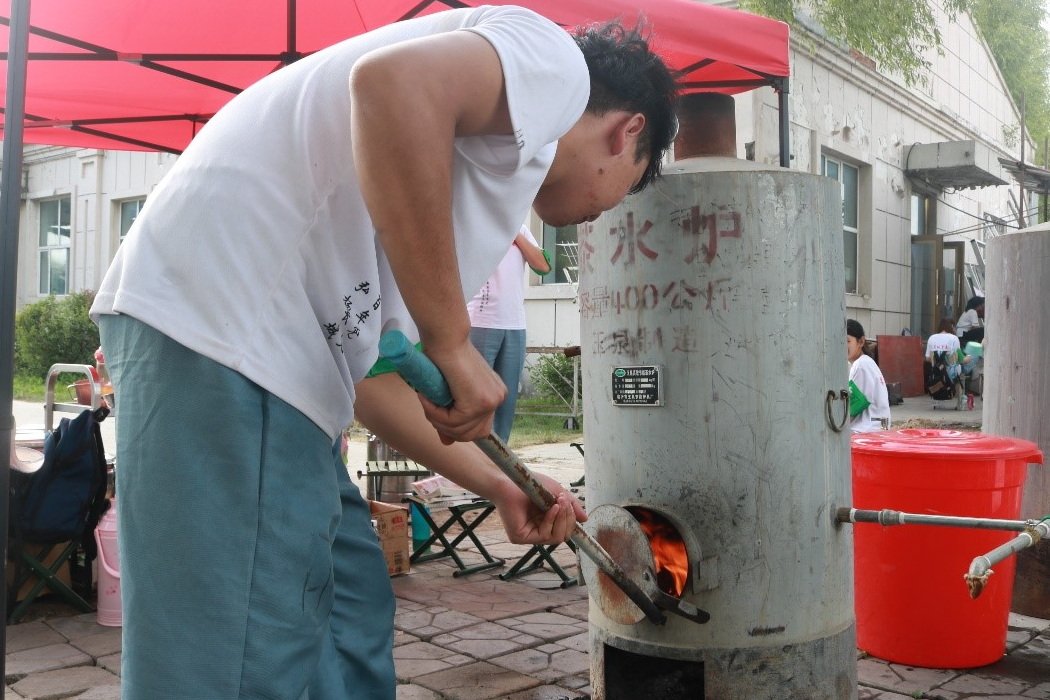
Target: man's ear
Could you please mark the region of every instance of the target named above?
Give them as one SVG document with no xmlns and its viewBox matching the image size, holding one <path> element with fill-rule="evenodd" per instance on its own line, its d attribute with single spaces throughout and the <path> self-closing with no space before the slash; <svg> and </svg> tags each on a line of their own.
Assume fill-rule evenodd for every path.
<svg viewBox="0 0 1050 700">
<path fill-rule="evenodd" d="M 622 119 L 618 121 L 612 135 L 612 154 L 618 156 L 630 147 L 632 155 L 636 143 L 645 126 L 645 117 L 641 112 L 631 114 L 624 114 Z"/>
</svg>

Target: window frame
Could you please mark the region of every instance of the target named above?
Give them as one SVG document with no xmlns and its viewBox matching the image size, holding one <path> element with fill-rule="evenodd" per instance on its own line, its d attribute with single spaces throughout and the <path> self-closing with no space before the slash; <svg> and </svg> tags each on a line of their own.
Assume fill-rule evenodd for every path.
<svg viewBox="0 0 1050 700">
<path fill-rule="evenodd" d="M 146 196 L 125 199 L 117 202 L 117 239 L 118 247 L 123 243 L 134 222 L 145 204 Z M 137 209 L 125 229 L 125 205 L 137 204 Z"/>
<path fill-rule="evenodd" d="M 37 292 L 41 297 L 69 295 L 71 285 L 72 241 L 72 196 L 66 195 L 37 202 Z M 64 275 L 61 279 L 61 291 L 56 290 L 56 280 L 54 268 L 55 253 L 64 255 Z M 52 243 L 47 229 L 58 228 L 57 240 Z M 57 206 L 57 211 L 52 215 L 46 212 L 53 206 Z"/>
<path fill-rule="evenodd" d="M 555 227 L 542 222 L 541 237 L 541 247 L 550 255 L 551 265 L 551 272 L 539 276 L 541 285 L 571 285 L 575 287 L 578 283 L 578 264 L 578 254 L 579 228 L 576 224 L 560 227 Z M 577 264 L 573 264 L 572 255 L 577 255 Z M 575 273 L 574 279 L 569 270 Z"/>
<path fill-rule="evenodd" d="M 820 157 L 820 166 L 821 174 L 839 183 L 842 206 L 843 249 L 846 287 L 844 291 L 848 294 L 860 294 L 860 256 L 861 238 L 860 231 L 861 209 L 861 184 L 862 170 L 860 166 L 821 152 Z M 847 185 L 845 173 L 848 170 L 853 172 L 852 195 L 852 224 L 847 220 L 850 212 L 850 203 L 847 197 Z M 852 263 L 852 289 L 849 273 Z M 828 173 L 832 164 L 834 168 L 834 175 Z M 852 255 L 850 255 L 850 242 L 852 242 Z"/>
</svg>

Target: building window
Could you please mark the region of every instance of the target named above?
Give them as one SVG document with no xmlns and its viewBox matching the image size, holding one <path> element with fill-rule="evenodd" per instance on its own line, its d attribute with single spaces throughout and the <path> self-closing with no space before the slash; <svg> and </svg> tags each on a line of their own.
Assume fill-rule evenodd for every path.
<svg viewBox="0 0 1050 700">
<path fill-rule="evenodd" d="M 845 270 L 845 292 L 850 293 L 858 293 L 858 279 L 859 185 L 859 172 L 858 168 L 845 162 L 821 155 L 821 167 L 823 175 L 839 182 L 841 187 L 843 211 L 843 231 Z"/>
<path fill-rule="evenodd" d="M 998 236 L 1005 234 L 1007 230 L 1007 226 L 1005 220 L 993 215 L 985 213 L 984 218 L 984 224 L 981 228 L 980 235 L 980 240 L 985 241 Z"/>
<path fill-rule="evenodd" d="M 38 242 L 39 280 L 38 291 L 42 296 L 68 294 L 71 236 L 70 220 L 71 204 L 70 198 L 42 201 L 39 206 L 39 238 Z"/>
<path fill-rule="evenodd" d="M 928 212 L 930 204 L 930 198 L 925 195 L 912 194 L 911 199 L 910 235 L 914 236 L 921 236 L 926 235 Z"/>
<path fill-rule="evenodd" d="M 578 284 L 578 253 L 577 248 L 578 242 L 576 225 L 571 225 L 560 227 L 555 227 L 543 224 L 542 245 L 552 260 L 552 268 L 551 272 L 541 277 L 542 284 Z"/>
<path fill-rule="evenodd" d="M 119 242 L 122 243 L 142 208 L 145 202 L 145 198 L 125 201 L 120 203 L 120 221 Z"/>
</svg>

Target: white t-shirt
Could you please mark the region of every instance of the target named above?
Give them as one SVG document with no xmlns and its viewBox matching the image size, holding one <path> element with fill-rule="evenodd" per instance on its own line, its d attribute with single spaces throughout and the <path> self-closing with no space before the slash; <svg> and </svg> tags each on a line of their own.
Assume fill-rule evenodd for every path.
<svg viewBox="0 0 1050 700">
<path fill-rule="evenodd" d="M 582 116 L 589 94 L 589 76 L 582 54 L 567 32 L 534 12 L 516 7 L 484 7 L 443 12 L 393 24 L 322 50 L 266 77 L 234 98 L 204 127 L 148 199 L 101 285 L 91 315 L 119 313 L 135 317 L 184 345 L 239 372 L 302 411 L 333 437 L 352 421 L 354 386 L 378 358 L 378 340 L 383 331 L 398 327 L 415 340 L 418 335 L 398 291 L 361 197 L 351 149 L 349 75 L 356 60 L 370 50 L 412 38 L 463 29 L 482 35 L 494 46 L 501 60 L 514 135 L 457 138 L 453 166 L 453 220 L 463 295 L 470 299 L 499 262 L 528 211 L 553 159 L 558 140 Z"/>
<path fill-rule="evenodd" d="M 890 411 L 887 388 L 883 374 L 874 360 L 868 356 L 863 354 L 850 365 L 849 378 L 868 399 L 871 404 L 851 420 L 851 428 L 853 432 L 869 432 L 883 429 L 882 419 L 890 419 Z"/>
<path fill-rule="evenodd" d="M 525 281 L 524 277 L 527 264 L 521 250 L 513 242 L 497 268 L 467 305 L 472 327 L 496 329 L 526 329 L 524 302 Z M 536 239 L 525 225 L 519 231 L 532 245 L 537 245 Z"/>
<path fill-rule="evenodd" d="M 956 325 L 955 332 L 956 336 L 961 336 L 967 331 L 973 328 L 979 328 L 983 326 L 982 320 L 975 309 L 970 309 L 965 311 L 960 317 Z"/>
<path fill-rule="evenodd" d="M 960 347 L 959 337 L 952 333 L 940 332 L 929 337 L 926 349 L 926 357 L 930 358 L 933 352 L 948 351 L 958 351 Z"/>
</svg>

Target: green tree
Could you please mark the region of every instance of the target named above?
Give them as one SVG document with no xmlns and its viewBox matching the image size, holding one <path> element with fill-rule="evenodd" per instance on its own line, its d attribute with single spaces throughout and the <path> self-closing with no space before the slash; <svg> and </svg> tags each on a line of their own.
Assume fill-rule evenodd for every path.
<svg viewBox="0 0 1050 700">
<path fill-rule="evenodd" d="M 745 10 L 784 21 L 794 26 L 799 26 L 801 16 L 808 16 L 822 26 L 829 37 L 839 40 L 874 60 L 884 71 L 900 73 L 909 84 L 921 81 L 924 73 L 931 66 L 925 52 L 930 48 L 941 50 L 941 34 L 929 3 L 923 0 L 741 0 L 740 7 Z M 973 0 L 938 0 L 952 20 L 961 12 L 969 10 Z M 1004 4 L 999 0 L 988 0 L 989 4 Z"/>
<path fill-rule="evenodd" d="M 806 16 L 819 23 L 830 38 L 840 41 L 873 59 L 883 71 L 900 73 L 910 85 L 920 81 L 930 66 L 927 50 L 942 50 L 942 36 L 936 24 L 931 2 L 939 2 L 953 22 L 961 12 L 969 12 L 984 38 L 1004 77 L 1011 95 L 1018 107 L 1024 100 L 1026 128 L 1037 146 L 1037 152 L 1026 156 L 1026 160 L 1043 163 L 1043 141 L 1050 133 L 1050 54 L 1044 22 L 1046 11 L 1042 0 L 741 0 L 741 9 L 782 20 L 797 28 Z"/>
<path fill-rule="evenodd" d="M 42 381 L 53 363 L 94 364 L 94 350 L 99 346 L 98 328 L 87 315 L 94 297 L 93 292 L 80 292 L 61 297 L 50 296 L 25 307 L 17 314 L 15 324 L 15 370 L 17 374 L 38 377 Z"/>
<path fill-rule="evenodd" d="M 1042 0 L 973 0 L 972 15 L 997 63 L 1012 96 L 1019 106 L 1024 102 L 1026 127 L 1038 150 L 1036 154 L 1026 154 L 1026 159 L 1042 164 L 1046 155 L 1043 151 L 1043 141 L 1050 133 L 1050 89 L 1048 85 L 1048 67 L 1050 63 L 1050 51 L 1047 47 L 1047 34 L 1042 24 L 1047 14 Z"/>
</svg>

